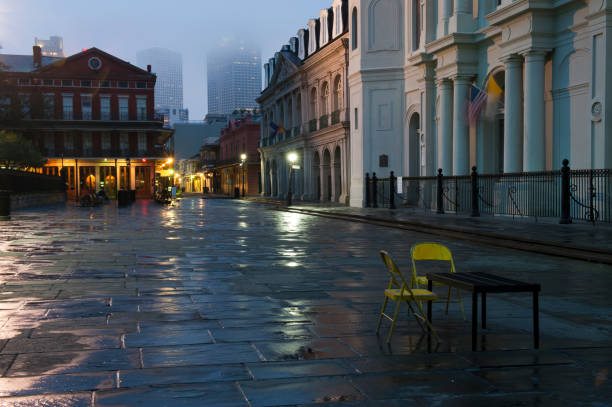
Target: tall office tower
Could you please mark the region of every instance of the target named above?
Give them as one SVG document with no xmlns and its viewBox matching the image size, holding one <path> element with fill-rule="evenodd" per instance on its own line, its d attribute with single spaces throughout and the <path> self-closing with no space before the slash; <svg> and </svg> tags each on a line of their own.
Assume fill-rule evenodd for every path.
<svg viewBox="0 0 612 407">
<path fill-rule="evenodd" d="M 39 39 L 35 37 L 35 45 L 40 47 L 42 52 L 42 56 L 61 57 L 65 56 L 63 49 L 63 38 L 59 36 L 50 36 L 49 40 Z"/>
<path fill-rule="evenodd" d="M 261 58 L 259 49 L 242 41 L 226 40 L 221 46 L 208 54 L 207 63 L 208 103 L 208 113 L 230 114 L 235 110 L 243 108 L 258 108 L 256 99 L 261 93 Z"/>
<path fill-rule="evenodd" d="M 151 65 L 153 71 L 157 76 L 157 80 L 155 88 L 155 112 L 162 114 L 172 123 L 181 120 L 185 113 L 183 107 L 182 57 L 179 53 L 163 48 L 151 48 L 137 53 L 137 65 L 146 70 L 147 65 Z"/>
</svg>

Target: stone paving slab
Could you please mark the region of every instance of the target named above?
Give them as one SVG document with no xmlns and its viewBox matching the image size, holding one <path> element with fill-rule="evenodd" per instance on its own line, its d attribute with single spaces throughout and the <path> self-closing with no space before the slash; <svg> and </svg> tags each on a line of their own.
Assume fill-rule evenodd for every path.
<svg viewBox="0 0 612 407">
<path fill-rule="evenodd" d="M 16 212 L 11 221 L 0 226 L 0 406 L 100 406 L 113 405 L 184 406 L 200 405 L 259 406 L 340 404 L 350 406 L 603 406 L 612 398 L 609 373 L 612 362 L 612 318 L 609 288 L 612 283 L 612 267 L 437 237 L 433 235 L 270 210 L 267 205 L 244 201 L 184 199 L 172 208 L 140 200 L 131 207 L 65 208 L 35 209 Z M 454 302 L 446 316 L 443 303 L 433 304 L 433 321 L 442 342 L 424 336 L 404 308 L 390 344 L 384 342 L 389 326 L 385 322 L 378 337 L 374 331 L 388 277 L 377 252 L 382 248 L 390 252 L 402 270 L 409 270 L 409 247 L 415 242 L 437 240 L 451 247 L 458 272 L 481 271 L 541 284 L 541 350 L 533 350 L 530 296 L 493 295 L 488 298 L 488 329 L 479 331 L 479 352 L 471 352 L 471 302 L 464 295 L 465 321 Z"/>
</svg>

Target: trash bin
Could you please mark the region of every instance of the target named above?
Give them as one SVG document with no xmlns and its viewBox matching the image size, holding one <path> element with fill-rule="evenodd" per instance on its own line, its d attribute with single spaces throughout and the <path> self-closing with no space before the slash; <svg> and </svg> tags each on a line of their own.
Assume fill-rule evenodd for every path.
<svg viewBox="0 0 612 407">
<path fill-rule="evenodd" d="M 9 191 L 0 191 L 0 219 L 9 219 L 10 217 L 10 195 Z"/>
<path fill-rule="evenodd" d="M 235 187 L 234 192 L 234 198 L 236 199 L 240 198 L 240 189 L 239 187 Z"/>
<path fill-rule="evenodd" d="M 124 190 L 119 190 L 117 195 L 118 205 L 119 207 L 123 207 L 128 206 L 129 202 L 127 201 L 129 200 L 128 191 Z"/>
<path fill-rule="evenodd" d="M 134 203 L 136 199 L 136 190 L 131 190 L 130 189 L 129 194 L 130 203 Z"/>
</svg>

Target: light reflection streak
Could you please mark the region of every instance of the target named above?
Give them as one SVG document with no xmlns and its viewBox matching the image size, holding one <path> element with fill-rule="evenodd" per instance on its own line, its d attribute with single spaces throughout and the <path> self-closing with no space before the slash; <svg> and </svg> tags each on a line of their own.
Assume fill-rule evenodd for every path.
<svg viewBox="0 0 612 407">
<path fill-rule="evenodd" d="M 303 231 L 304 229 L 302 222 L 304 215 L 288 212 L 284 212 L 280 214 L 281 218 L 279 223 L 279 230 L 283 233 L 298 233 Z"/>
</svg>

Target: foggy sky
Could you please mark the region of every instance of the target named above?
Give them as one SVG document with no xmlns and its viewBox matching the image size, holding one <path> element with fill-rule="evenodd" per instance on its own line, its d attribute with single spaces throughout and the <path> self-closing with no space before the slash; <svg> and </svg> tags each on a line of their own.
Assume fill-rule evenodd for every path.
<svg viewBox="0 0 612 407">
<path fill-rule="evenodd" d="M 250 40 L 260 44 L 263 63 L 275 54 L 291 36 L 295 36 L 299 28 L 305 28 L 308 20 L 317 17 L 322 8 L 331 7 L 332 0 L 158 0 L 0 0 L 0 53 L 31 55 L 34 38 L 46 39 L 53 34 L 63 37 L 66 56 L 94 46 L 136 65 L 136 52 L 153 47 L 164 47 L 183 54 L 184 106 L 190 110 L 190 120 L 202 119 L 207 112 L 205 54 L 225 37 Z"/>
</svg>

